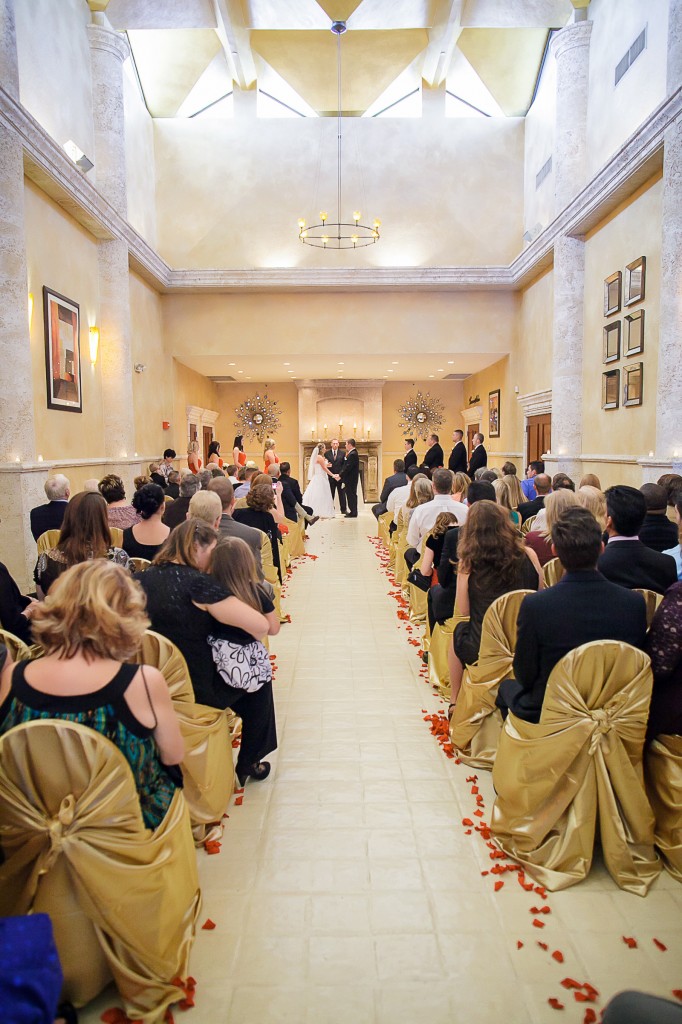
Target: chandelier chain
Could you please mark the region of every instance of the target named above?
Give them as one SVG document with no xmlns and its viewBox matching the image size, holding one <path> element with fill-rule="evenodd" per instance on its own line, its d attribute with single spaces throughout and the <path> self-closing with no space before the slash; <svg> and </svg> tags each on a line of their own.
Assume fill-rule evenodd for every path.
<svg viewBox="0 0 682 1024">
<path fill-rule="evenodd" d="M 341 224 L 342 173 L 341 167 L 342 153 L 342 110 L 341 103 L 342 99 L 341 70 L 341 33 L 337 34 L 337 145 L 338 149 L 337 156 L 337 222 Z"/>
</svg>

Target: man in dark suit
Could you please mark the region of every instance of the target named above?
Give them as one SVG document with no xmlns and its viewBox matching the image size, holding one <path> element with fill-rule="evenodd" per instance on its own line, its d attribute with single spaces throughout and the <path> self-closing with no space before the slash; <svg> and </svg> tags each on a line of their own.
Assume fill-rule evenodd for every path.
<svg viewBox="0 0 682 1024">
<path fill-rule="evenodd" d="M 162 521 L 172 529 L 176 526 L 185 521 L 189 509 L 189 505 L 191 498 L 200 488 L 199 476 L 189 473 L 182 478 L 179 488 L 180 496 L 172 502 L 167 503 L 165 512 Z"/>
<path fill-rule="evenodd" d="M 70 484 L 68 478 L 60 473 L 45 482 L 44 489 L 48 502 L 34 508 L 30 511 L 30 525 L 33 536 L 36 541 L 45 532 L 52 529 L 61 529 L 63 520 L 70 495 Z"/>
<path fill-rule="evenodd" d="M 436 434 L 431 434 L 428 439 L 428 446 L 424 456 L 422 467 L 430 470 L 431 472 L 436 469 L 444 467 L 444 457 L 443 450 L 439 443 L 439 436 Z"/>
<path fill-rule="evenodd" d="M 414 449 L 414 444 L 415 442 L 413 438 L 405 438 L 405 447 L 404 466 L 406 474 L 412 465 L 417 465 L 417 455 Z"/>
<path fill-rule="evenodd" d="M 358 501 L 357 492 L 359 477 L 359 458 L 355 446 L 355 438 L 347 439 L 345 446 L 346 452 L 343 464 L 337 478 L 343 485 L 346 495 L 349 511 L 345 514 L 345 518 L 358 518 Z"/>
<path fill-rule="evenodd" d="M 667 518 L 667 491 L 663 486 L 653 483 L 648 483 L 641 486 L 640 490 L 645 499 L 647 511 L 643 524 L 639 531 L 639 539 L 646 546 L 658 552 L 663 552 L 679 544 L 677 524 Z"/>
<path fill-rule="evenodd" d="M 290 476 L 290 463 L 285 461 L 279 465 L 279 479 L 282 485 L 282 502 L 286 518 L 296 523 L 301 515 L 311 525 L 318 521 L 319 517 L 315 516 L 312 507 L 303 505 L 303 497 L 298 480 Z"/>
<path fill-rule="evenodd" d="M 649 548 L 639 539 L 638 535 L 646 516 L 646 503 L 644 495 L 635 488 L 623 485 L 608 488 L 605 493 L 607 509 L 606 531 L 610 537 L 606 549 L 599 559 L 598 569 L 609 581 L 631 589 L 648 589 L 663 594 L 677 579 L 677 568 L 674 558 Z"/>
<path fill-rule="evenodd" d="M 530 501 L 519 503 L 518 507 L 518 511 L 522 518 L 522 522 L 538 513 L 544 506 L 544 502 L 547 495 L 551 490 L 551 480 L 547 474 L 539 474 L 534 479 L 535 486 L 537 493 L 537 497 Z"/>
<path fill-rule="evenodd" d="M 345 514 L 347 510 L 346 495 L 345 490 L 335 478 L 340 472 L 344 462 L 345 455 L 344 451 L 339 445 L 339 440 L 335 438 L 331 442 L 330 448 L 324 453 L 324 457 L 329 465 L 328 467 L 333 476 L 328 477 L 333 501 L 338 488 L 340 509 L 341 513 Z"/>
<path fill-rule="evenodd" d="M 472 451 L 467 470 L 469 476 L 473 481 L 476 470 L 487 467 L 487 452 L 484 445 L 484 435 L 481 433 L 475 433 L 472 440 L 473 444 Z"/>
<path fill-rule="evenodd" d="M 463 431 L 458 429 L 453 432 L 453 440 L 454 446 L 450 455 L 448 463 L 448 468 L 454 473 L 460 472 L 467 473 L 467 455 L 466 446 L 463 440 Z"/>
<path fill-rule="evenodd" d="M 168 476 L 168 481 L 165 490 L 165 494 L 174 500 L 179 497 L 179 491 L 180 475 L 177 470 L 171 470 Z"/>
<path fill-rule="evenodd" d="M 401 459 L 395 459 L 393 465 L 394 473 L 385 479 L 383 488 L 380 495 L 379 503 L 372 506 L 372 512 L 378 520 L 380 515 L 387 511 L 387 504 L 388 498 L 392 491 L 399 487 L 405 486 L 408 482 L 408 478 L 406 474 L 404 461 Z"/>
<path fill-rule="evenodd" d="M 539 722 L 548 679 L 553 668 L 566 653 L 585 643 L 602 640 L 616 640 L 643 649 L 646 637 L 646 605 L 641 595 L 630 593 L 605 579 L 596 568 L 603 547 L 600 526 L 587 509 L 578 506 L 567 508 L 552 529 L 552 549 L 567 571 L 558 584 L 523 599 L 518 618 L 516 650 L 513 664 L 515 678 L 501 682 L 497 702 L 504 714 L 508 708 L 517 716 L 531 722 Z"/>
<path fill-rule="evenodd" d="M 226 478 L 215 478 L 208 484 L 208 490 L 216 493 L 221 500 L 222 508 L 222 514 L 218 528 L 221 537 L 237 537 L 245 541 L 251 549 L 255 559 L 260 582 L 264 580 L 261 557 L 262 531 L 236 521 L 232 518 L 235 502 L 233 484 Z"/>
</svg>

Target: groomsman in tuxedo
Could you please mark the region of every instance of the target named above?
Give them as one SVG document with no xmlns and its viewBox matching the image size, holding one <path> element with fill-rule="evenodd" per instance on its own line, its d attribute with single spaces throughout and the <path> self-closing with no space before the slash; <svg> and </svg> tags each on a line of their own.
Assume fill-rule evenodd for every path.
<svg viewBox="0 0 682 1024">
<path fill-rule="evenodd" d="M 454 473 L 461 472 L 466 474 L 468 465 L 466 445 L 463 441 L 463 431 L 458 429 L 453 432 L 453 440 L 454 446 L 450 455 L 448 464 L 448 468 Z"/>
<path fill-rule="evenodd" d="M 424 458 L 422 466 L 432 471 L 436 469 L 444 467 L 444 457 L 442 448 L 439 443 L 439 436 L 436 434 L 431 434 L 428 439 L 428 446 Z"/>
<path fill-rule="evenodd" d="M 330 448 L 324 454 L 325 459 L 332 474 L 339 474 L 343 465 L 345 456 L 344 451 L 340 448 L 338 439 L 332 439 Z M 346 495 L 345 490 L 334 477 L 328 477 L 333 500 L 338 489 L 339 495 L 339 500 L 341 513 L 345 514 L 347 510 Z"/>
<path fill-rule="evenodd" d="M 349 511 L 345 514 L 347 518 L 358 518 L 358 500 L 357 493 L 359 477 L 359 457 L 355 447 L 355 438 L 347 439 L 345 446 L 346 453 L 341 470 L 337 477 L 342 483 L 345 488 Z"/>
<path fill-rule="evenodd" d="M 484 444 L 484 436 L 481 432 L 473 435 L 473 446 L 470 460 L 468 466 L 468 474 L 473 481 L 476 470 L 487 466 L 487 453 Z"/>
<path fill-rule="evenodd" d="M 414 449 L 415 442 L 413 438 L 406 438 L 405 443 L 405 451 L 404 462 L 405 474 L 409 469 L 411 465 L 417 465 L 417 455 Z"/>
</svg>

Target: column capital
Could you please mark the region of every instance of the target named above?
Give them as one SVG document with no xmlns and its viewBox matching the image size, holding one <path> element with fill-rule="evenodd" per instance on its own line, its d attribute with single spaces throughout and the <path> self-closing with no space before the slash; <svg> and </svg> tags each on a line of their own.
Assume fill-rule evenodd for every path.
<svg viewBox="0 0 682 1024">
<path fill-rule="evenodd" d="M 123 35 L 111 29 L 99 24 L 88 24 L 87 28 L 90 46 L 92 50 L 101 50 L 109 53 L 116 57 L 121 63 L 130 55 L 130 49 L 126 39 Z"/>
<path fill-rule="evenodd" d="M 593 23 L 592 21 L 580 21 L 568 25 L 553 37 L 551 44 L 551 50 L 557 62 L 570 50 L 581 47 L 589 48 L 591 34 Z"/>
</svg>

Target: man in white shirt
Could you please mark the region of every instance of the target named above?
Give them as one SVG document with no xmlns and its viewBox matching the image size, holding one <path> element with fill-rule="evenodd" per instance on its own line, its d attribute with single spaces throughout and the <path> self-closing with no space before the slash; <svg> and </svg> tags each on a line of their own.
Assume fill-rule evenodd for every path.
<svg viewBox="0 0 682 1024">
<path fill-rule="evenodd" d="M 387 506 L 387 511 L 391 512 L 393 517 L 393 524 L 397 524 L 398 513 L 408 500 L 413 478 L 421 472 L 417 465 L 411 465 L 407 471 L 408 483 L 391 491 L 386 502 Z"/>
<path fill-rule="evenodd" d="M 438 469 L 433 472 L 432 479 L 432 485 L 434 496 L 432 500 L 414 509 L 411 516 L 407 534 L 407 541 L 409 546 L 406 558 L 410 548 L 416 549 L 417 559 L 419 555 L 419 547 L 423 538 L 432 529 L 439 514 L 443 512 L 450 512 L 455 515 L 460 526 L 465 522 L 468 512 L 468 507 L 462 503 L 453 500 L 454 474 L 448 469 Z"/>
</svg>

